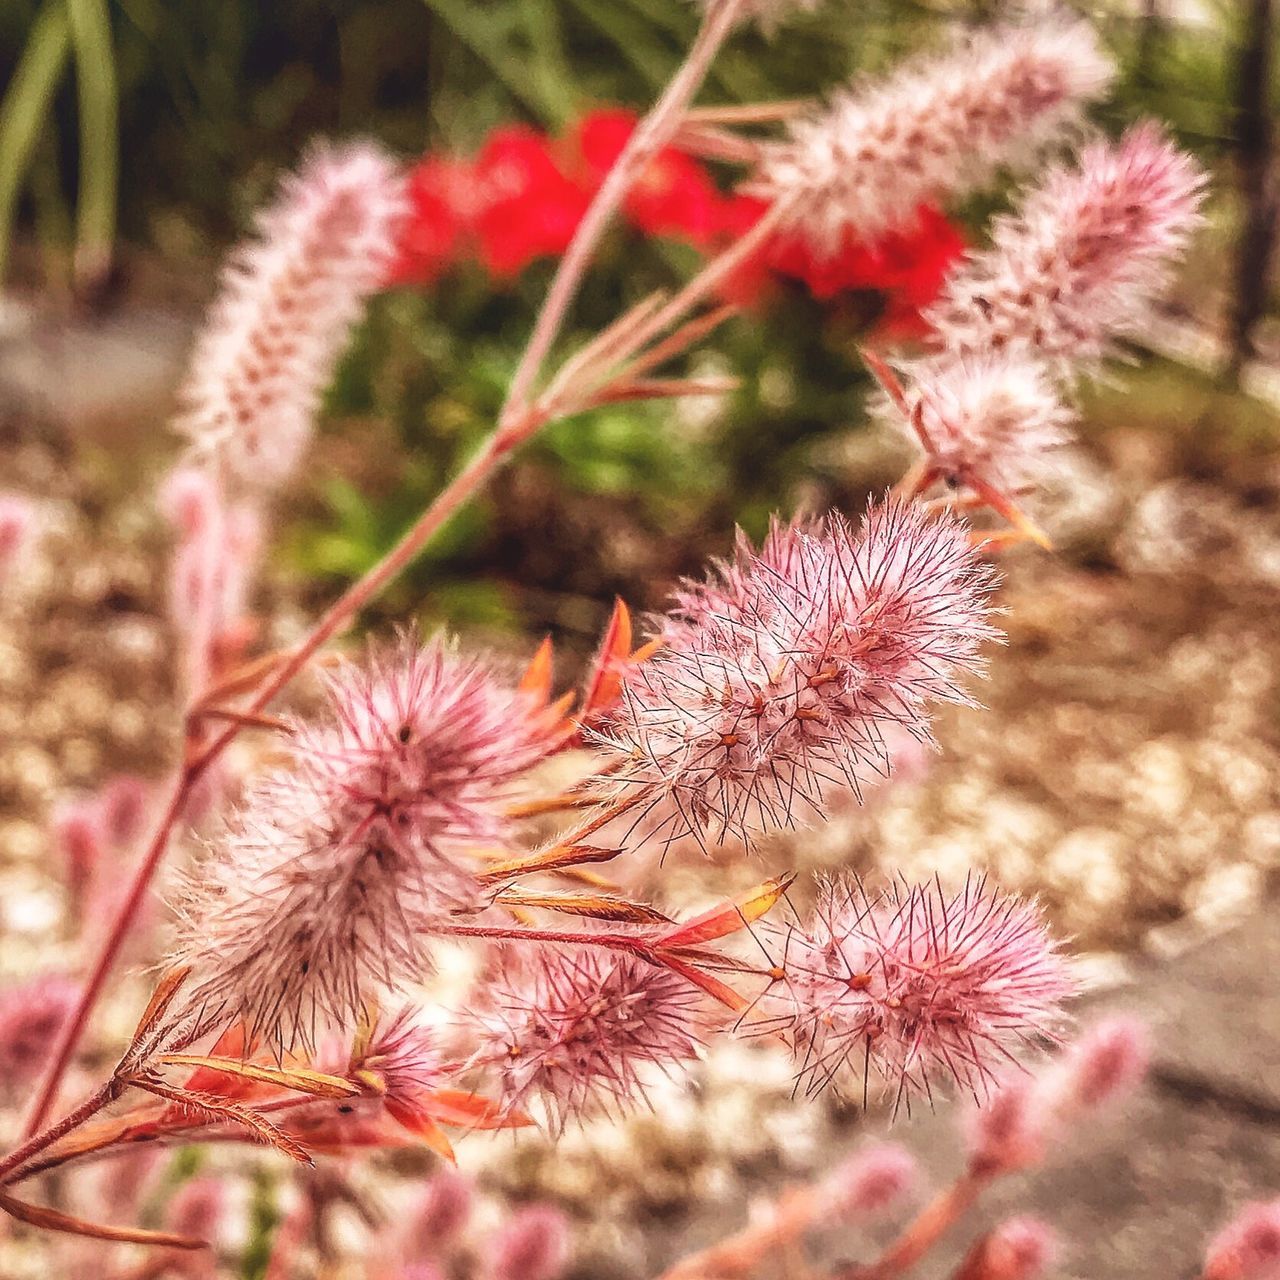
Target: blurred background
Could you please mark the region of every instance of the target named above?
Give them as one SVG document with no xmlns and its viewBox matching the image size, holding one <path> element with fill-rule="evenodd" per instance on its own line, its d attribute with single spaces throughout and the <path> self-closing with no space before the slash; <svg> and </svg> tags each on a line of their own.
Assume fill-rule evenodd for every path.
<svg viewBox="0 0 1280 1280">
<path fill-rule="evenodd" d="M 610 105 L 643 109 L 671 73 L 696 24 L 688 0 L 221 0 L 6 0 L 0 17 L 0 485 L 39 498 L 46 533 L 20 587 L 0 601 L 0 932 L 5 977 L 45 964 L 64 909 L 45 833 L 54 804 L 123 770 L 159 777 L 176 744 L 166 613 L 166 531 L 152 491 L 180 448 L 166 428 L 184 358 L 224 254 L 313 136 L 375 136 L 411 163 L 425 154 L 471 157 L 513 122 L 566 139 L 586 113 Z M 1085 426 L 1035 513 L 1057 550 L 1017 549 L 1005 560 L 1009 647 L 994 655 L 983 711 L 955 710 L 941 717 L 942 754 L 859 810 L 798 841 L 790 860 L 919 874 L 988 870 L 1005 888 L 1038 894 L 1107 987 L 1159 1002 L 1166 985 L 1238 993 L 1275 947 L 1264 906 L 1280 871 L 1280 292 L 1278 274 L 1280 27 L 1272 0 L 1133 0 L 1083 6 L 1121 67 L 1115 91 L 1095 122 L 1112 133 L 1141 115 L 1159 116 L 1213 173 L 1208 218 L 1177 288 L 1139 344 L 1082 392 Z M 857 509 L 902 472 L 903 444 L 867 425 L 858 341 L 902 317 L 898 288 L 842 288 L 826 296 L 783 277 L 709 342 L 696 371 L 740 376 L 742 389 L 721 401 L 615 405 L 553 427 L 527 449 L 364 621 L 370 628 L 415 617 L 523 654 L 553 634 L 566 683 L 595 643 L 615 596 L 656 608 L 673 580 L 729 548 L 735 524 L 758 536 L 773 511 Z M 410 276 L 378 298 L 330 393 L 320 441 L 275 527 L 262 611 L 281 638 L 380 556 L 489 429 L 555 263 L 546 255 L 504 274 L 471 260 Z M 702 100 L 726 104 L 803 97 L 937 44 L 952 27 L 1001 18 L 1001 1 L 830 0 L 773 36 L 741 32 L 713 68 Z M 659 1212 L 723 1185 L 705 1163 L 753 1161 L 774 1178 L 787 1150 L 820 1151 L 775 1084 L 780 1117 L 745 1158 L 725 1137 L 646 1138 L 661 1154 L 645 1175 L 609 1172 L 608 1156 L 523 1156 L 501 1175 L 517 1188 L 546 1182 L 582 1209 L 605 1191 Z M 595 331 L 627 302 L 688 275 L 701 251 L 686 239 L 619 226 L 609 238 L 573 317 L 569 343 Z M 1219 1079 L 1236 1035 L 1280 1052 L 1280 1016 L 1262 991 L 1209 1061 L 1167 1070 L 1276 1118 L 1280 1083 Z M 1191 1227 L 1213 1220 L 1250 1173 L 1280 1179 L 1280 1146 L 1237 1133 L 1225 1102 L 1229 1138 L 1203 1136 L 1228 1165 L 1206 1167 Z M 945 213 L 969 243 L 1008 193 Z M 1187 1019 L 1191 993 L 1168 1016 Z"/>
</svg>

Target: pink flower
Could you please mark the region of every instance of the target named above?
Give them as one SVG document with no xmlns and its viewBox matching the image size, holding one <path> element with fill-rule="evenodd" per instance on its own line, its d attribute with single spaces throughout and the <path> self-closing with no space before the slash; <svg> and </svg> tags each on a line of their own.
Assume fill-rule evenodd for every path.
<svg viewBox="0 0 1280 1280">
<path fill-rule="evenodd" d="M 991 246 L 955 273 L 929 316 L 939 344 L 950 353 L 977 353 L 1010 346 L 1029 348 L 1065 366 L 1093 363 L 1108 352 L 1115 337 L 1140 330 L 1152 297 L 1161 291 L 1197 224 L 1205 177 L 1196 162 L 1169 143 L 1156 126 L 1148 124 L 1131 129 L 1119 142 L 1088 146 L 1074 168 L 1056 168 L 1026 196 L 1014 215 L 997 221 Z"/>
<path fill-rule="evenodd" d="M 1146 1075 L 1150 1058 L 1149 1036 L 1145 1025 L 1133 1018 L 1116 1016 L 1095 1024 L 1078 1039 L 1060 1062 L 1061 1086 L 1069 1106 L 1086 1109 L 1095 1108 L 1132 1090 Z"/>
<path fill-rule="evenodd" d="M 1007 1219 L 979 1241 L 956 1274 L 956 1280 L 1034 1280 L 1051 1266 L 1058 1252 L 1057 1240 L 1051 1228 L 1038 1219 L 1028 1216 Z"/>
<path fill-rule="evenodd" d="M 362 667 L 348 663 L 327 678 L 327 714 L 293 727 L 285 765 L 255 785 L 214 850 L 189 881 L 182 955 L 194 966 L 189 1003 L 204 1018 L 243 1017 L 253 1032 L 286 1047 L 298 1040 L 309 1044 L 326 1016 L 347 1027 L 356 1024 L 366 995 L 377 983 L 393 988 L 418 978 L 430 961 L 426 941 L 444 913 L 481 906 L 482 892 L 468 860 L 468 848 L 501 846 L 511 833 L 504 811 L 511 783 L 548 751 L 550 721 L 521 693 L 480 663 L 455 657 L 439 640 L 421 649 L 407 640 Z"/>
<path fill-rule="evenodd" d="M 470 1065 L 483 1068 L 497 1077 L 505 1105 L 522 1111 L 533 1099 L 542 1102 L 552 1131 L 561 1132 L 570 1119 L 600 1109 L 630 1107 L 642 1096 L 648 1072 L 680 1070 L 696 1057 L 706 1025 L 702 993 L 669 970 L 630 956 L 617 957 L 586 950 L 560 953 L 541 953 L 524 964 L 513 961 L 484 989 L 485 1005 L 468 1023 L 477 1044 Z"/>
<path fill-rule="evenodd" d="M 455 1169 L 443 1168 L 429 1180 L 415 1203 L 407 1231 L 401 1247 L 406 1258 L 418 1261 L 440 1256 L 464 1229 L 471 1214 L 473 1197 L 473 1187 L 470 1179 Z"/>
<path fill-rule="evenodd" d="M 826 1206 L 826 1215 L 833 1220 L 882 1212 L 893 1207 L 910 1192 L 917 1176 L 916 1161 L 904 1147 L 893 1143 L 875 1143 L 860 1150 L 839 1165 L 821 1184 L 820 1194 Z"/>
<path fill-rule="evenodd" d="M 823 789 L 847 785 L 857 793 L 864 779 L 892 768 L 887 729 L 896 725 L 927 739 L 929 703 L 968 700 L 959 678 L 980 668 L 979 645 L 997 635 L 987 622 L 993 575 L 971 549 L 963 525 L 951 518 L 932 519 L 918 507 L 888 503 L 871 507 L 857 534 L 838 515 L 809 525 L 776 526 L 759 552 L 740 539 L 737 557 L 701 584 L 688 584 L 677 596 L 662 650 L 635 671 L 600 745 L 627 758 L 615 776 L 623 793 L 635 795 L 657 817 L 656 836 L 669 841 L 691 834 L 700 841 L 748 840 L 758 833 L 824 816 Z"/>
<path fill-rule="evenodd" d="M 382 285 L 394 258 L 398 228 L 406 212 L 404 182 L 391 158 L 371 144 L 348 144 L 338 147 L 314 147 L 297 172 L 283 183 L 277 200 L 258 217 L 257 238 L 235 252 L 223 274 L 222 287 L 192 354 L 178 427 L 203 452 L 217 454 L 240 483 L 253 489 L 278 485 L 292 473 L 308 443 L 322 395 L 366 299 Z"/>
<path fill-rule="evenodd" d="M 54 1040 L 77 1001 L 79 989 L 66 978 L 43 975 L 0 990 L 0 1089 L 17 1090 L 38 1077 L 52 1049 Z"/>
<path fill-rule="evenodd" d="M 1025 162 L 1048 143 L 1059 140 L 1079 122 L 1083 103 L 1105 91 L 1112 71 L 1086 24 L 1034 26 L 996 29 L 973 36 L 945 55 L 913 58 L 884 82 L 838 94 L 826 107 L 793 123 L 788 141 L 772 144 L 750 189 L 767 200 L 788 202 L 790 225 L 811 242 L 817 255 L 836 255 L 846 234 L 867 238 L 908 220 L 916 206 L 985 186 L 1006 166 Z"/>
<path fill-rule="evenodd" d="M 485 1276 L 490 1280 L 556 1280 L 568 1263 L 570 1250 L 568 1218 L 561 1210 L 549 1205 L 533 1205 L 517 1210 L 499 1229 L 490 1248 Z"/>
<path fill-rule="evenodd" d="M 1267 1202 L 1256 1202 L 1248 1205 L 1213 1239 L 1208 1248 L 1202 1280 L 1273 1280 L 1280 1275 L 1280 1198 Z"/>
<path fill-rule="evenodd" d="M 784 977 L 767 991 L 760 1007 L 769 1016 L 764 1027 L 784 1031 L 794 1044 L 802 1080 L 811 1091 L 870 1069 L 883 1075 L 901 1100 L 917 1090 L 930 1092 L 933 1077 L 949 1078 L 968 1092 L 989 1092 L 996 1068 L 1010 1060 L 1013 1051 L 1057 1030 L 1063 1002 L 1076 991 L 1072 978 L 1035 905 L 989 889 L 982 880 L 969 880 L 960 891 L 946 896 L 938 886 L 897 887 L 871 897 L 857 880 L 828 881 L 813 917 L 804 926 L 766 925 L 762 932 L 771 941 Z"/>
<path fill-rule="evenodd" d="M 1047 366 L 1030 355 L 1004 353 L 955 358 L 947 354 L 903 365 L 912 422 L 904 422 L 897 407 L 882 402 L 876 411 L 909 435 L 916 444 L 927 440 L 927 460 L 949 482 L 959 487 L 977 480 L 1009 494 L 1047 470 L 1051 453 L 1069 441 L 1075 414 L 1063 403 Z"/>
</svg>

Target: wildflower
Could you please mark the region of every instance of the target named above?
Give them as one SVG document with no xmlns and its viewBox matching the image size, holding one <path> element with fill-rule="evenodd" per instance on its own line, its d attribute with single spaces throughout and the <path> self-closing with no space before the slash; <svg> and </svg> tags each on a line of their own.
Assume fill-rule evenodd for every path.
<svg viewBox="0 0 1280 1280">
<path fill-rule="evenodd" d="M 31 546 L 36 529 L 37 521 L 34 504 L 28 499 L 17 494 L 0 492 L 0 582 L 12 566 L 17 564 Z"/>
<path fill-rule="evenodd" d="M 722 198 L 704 166 L 675 147 L 666 147 L 650 160 L 623 200 L 623 213 L 636 228 L 647 235 L 682 239 L 699 248 L 710 247 L 719 225 Z M 575 142 L 586 170 L 589 190 L 596 190 L 620 156 L 636 125 L 636 116 L 623 108 L 606 108 L 589 113 L 576 125 Z"/>
<path fill-rule="evenodd" d="M 297 173 L 285 182 L 274 204 L 258 217 L 256 240 L 238 249 L 224 271 L 220 293 L 193 350 L 178 427 L 203 451 L 217 454 L 240 483 L 251 488 L 276 485 L 291 475 L 308 443 L 319 401 L 366 298 L 381 285 L 393 260 L 399 223 L 405 212 L 404 182 L 391 159 L 371 144 L 353 144 L 312 149 Z"/>
<path fill-rule="evenodd" d="M 455 1169 L 445 1167 L 431 1177 L 414 1203 L 405 1237 L 401 1243 L 401 1251 L 408 1258 L 421 1260 L 438 1255 L 452 1243 L 465 1227 L 472 1211 L 473 1187 L 470 1179 Z"/>
<path fill-rule="evenodd" d="M 1057 25 L 1042 23 L 1034 27 L 998 29 L 975 35 L 947 54 L 913 59 L 882 84 L 842 93 L 821 109 L 792 123 L 790 139 L 769 145 L 751 190 L 767 200 L 787 202 L 789 224 L 812 243 L 816 255 L 835 256 L 848 233 L 865 238 L 907 221 L 917 205 L 981 187 L 1007 165 L 1018 164 L 1070 131 L 1079 121 L 1083 102 L 1104 92 L 1112 71 L 1086 24 Z"/>
<path fill-rule="evenodd" d="M 54 811 L 50 826 L 54 846 L 61 858 L 66 885 L 76 914 L 93 880 L 107 843 L 107 836 L 99 807 L 93 800 L 80 799 L 61 803 Z"/>
<path fill-rule="evenodd" d="M 1273 1280 L 1280 1275 L 1280 1198 L 1267 1202 L 1257 1202 L 1247 1205 L 1211 1242 L 1207 1251 L 1202 1280 Z"/>
<path fill-rule="evenodd" d="M 659 818 L 654 832 L 668 841 L 690 834 L 700 841 L 739 839 L 823 816 L 823 790 L 832 786 L 859 789 L 865 777 L 890 771 L 889 725 L 928 738 L 928 703 L 967 700 L 958 678 L 980 669 L 979 646 L 997 633 L 987 623 L 993 574 L 971 550 L 964 527 L 950 516 L 935 520 L 916 507 L 887 503 L 871 506 L 857 534 L 837 515 L 816 523 L 776 526 L 759 552 L 741 538 L 737 557 L 702 584 L 687 584 L 665 624 L 664 648 L 631 675 L 616 714 L 600 737 L 601 747 L 625 757 L 615 784 Z"/>
<path fill-rule="evenodd" d="M 970 880 L 950 897 L 937 886 L 895 887 L 871 897 L 857 881 L 828 881 L 812 920 L 801 926 L 768 925 L 764 933 L 774 941 L 784 976 L 765 996 L 766 1027 L 783 1030 L 791 1039 L 800 1062 L 800 1077 L 812 1091 L 833 1082 L 847 1069 L 880 1072 L 904 1098 L 915 1088 L 929 1092 L 937 1074 L 974 1093 L 989 1090 L 995 1066 L 1011 1058 L 1012 1049 L 1054 1032 L 1064 1000 L 1074 992 L 1074 983 L 1034 904 L 990 890 L 982 880 Z"/>
<path fill-rule="evenodd" d="M 476 195 L 476 181 L 470 164 L 448 157 L 427 155 L 409 171 L 407 185 L 409 212 L 399 232 L 397 257 L 389 272 L 389 281 L 394 284 L 429 285 L 439 279 L 458 259 Z"/>
<path fill-rule="evenodd" d="M 116 848 L 127 845 L 139 835 L 147 814 L 149 788 L 144 780 L 132 774 L 119 774 L 106 783 L 97 796 L 97 804 L 104 832 L 109 843 Z"/>
<path fill-rule="evenodd" d="M 697 1056 L 705 1024 L 702 994 L 672 972 L 631 956 L 619 957 L 589 950 L 543 954 L 524 966 L 509 965 L 486 990 L 485 1007 L 469 1021 L 478 1044 L 470 1062 L 497 1075 L 506 1107 L 523 1110 L 534 1098 L 541 1101 L 554 1131 L 562 1131 L 569 1119 L 597 1109 L 625 1108 L 644 1095 L 645 1074 L 654 1069 L 666 1072 L 685 1066 Z"/>
<path fill-rule="evenodd" d="M 969 1254 L 956 1274 L 958 1280 L 1033 1280 L 1044 1273 L 1052 1263 L 1058 1251 L 1054 1233 L 1046 1224 L 1031 1216 L 1021 1216 L 1006 1220 L 984 1236 Z"/>
<path fill-rule="evenodd" d="M 353 1055 L 348 1071 L 349 1076 L 382 1097 L 387 1113 L 396 1121 L 412 1129 L 423 1112 L 423 1097 L 440 1086 L 445 1078 L 443 1062 L 429 1029 L 418 1023 L 414 1010 L 406 1005 L 385 1029 L 373 1036 L 368 1044 L 360 1045 Z"/>
<path fill-rule="evenodd" d="M 563 1212 L 551 1205 L 531 1205 L 518 1210 L 497 1231 L 490 1250 L 486 1275 L 489 1280 L 555 1280 L 563 1271 L 569 1259 L 569 1222 Z"/>
<path fill-rule="evenodd" d="M 1148 1058 L 1146 1029 L 1131 1018 L 1116 1017 L 1104 1020 L 1086 1031 L 1048 1070 L 1035 1079 L 1020 1075 L 1005 1079 L 969 1121 L 969 1165 L 975 1173 L 987 1175 L 1026 1168 L 1042 1161 L 1050 1144 L 1060 1139 L 1069 1124 L 1117 1099 L 1137 1085 L 1145 1074 Z"/>
<path fill-rule="evenodd" d="M 1180 257 L 1197 222 L 1205 175 L 1191 158 L 1175 148 L 1153 124 L 1132 128 L 1118 143 L 1098 143 L 1086 148 L 1073 168 L 1056 168 L 1026 196 L 1016 213 L 996 222 L 990 248 L 978 254 L 952 277 L 930 316 L 940 346 L 951 352 L 978 352 L 1010 346 L 1031 348 L 1063 366 L 1095 362 L 1109 351 L 1114 337 L 1139 331 L 1152 299 L 1166 285 L 1172 263 Z"/>
<path fill-rule="evenodd" d="M 909 1192 L 917 1176 L 916 1161 L 904 1147 L 892 1143 L 877 1143 L 864 1148 L 845 1161 L 823 1181 L 819 1193 L 827 1204 L 826 1215 L 834 1221 L 849 1215 L 863 1215 L 881 1212 L 892 1207 Z"/>
<path fill-rule="evenodd" d="M 589 203 L 589 195 L 564 172 L 547 138 L 526 126 L 510 126 L 493 131 L 474 162 L 477 206 L 473 223 L 481 259 L 487 270 L 497 278 L 513 278 L 534 260 L 544 256 L 561 254 L 568 246 Z"/>
<path fill-rule="evenodd" d="M 32 1082 L 40 1073 L 52 1048 L 54 1040 L 78 999 L 78 990 L 74 984 L 62 977 L 44 975 L 0 990 L 0 1087 L 11 1090 Z"/>
<path fill-rule="evenodd" d="M 191 880 L 184 909 L 183 961 L 193 965 L 190 1004 L 203 1018 L 241 1017 L 255 1034 L 286 1046 L 298 1038 L 309 1045 L 323 1016 L 353 1026 L 373 981 L 392 988 L 420 975 L 429 959 L 423 940 L 444 913 L 478 907 L 481 889 L 465 857 L 469 846 L 502 846 L 511 834 L 503 811 L 511 782 L 547 751 L 549 722 L 524 696 L 479 663 L 456 657 L 438 640 L 421 649 L 407 640 L 364 667 L 347 664 L 327 679 L 327 713 L 315 721 L 296 723 L 287 744 L 285 765 L 254 786 L 215 850 Z"/>
<path fill-rule="evenodd" d="M 926 448 L 928 465 L 955 487 L 979 483 L 1010 494 L 1045 471 L 1050 453 L 1068 442 L 1074 414 L 1063 402 L 1046 365 L 1029 355 L 1006 353 L 957 358 L 944 355 L 905 364 L 910 422 L 905 422 L 896 406 L 882 404 L 877 412 L 912 434 Z"/>
</svg>

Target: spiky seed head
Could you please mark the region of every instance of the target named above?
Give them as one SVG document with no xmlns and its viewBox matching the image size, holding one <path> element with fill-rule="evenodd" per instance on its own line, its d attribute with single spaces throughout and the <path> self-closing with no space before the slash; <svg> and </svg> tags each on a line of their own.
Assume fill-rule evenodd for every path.
<svg viewBox="0 0 1280 1280">
<path fill-rule="evenodd" d="M 345 663 L 326 679 L 327 709 L 316 719 L 296 722 L 285 747 L 287 762 L 251 788 L 241 808 L 187 886 L 180 958 L 193 967 L 188 1005 L 201 1020 L 242 1017 L 253 1032 L 280 1046 L 308 1043 L 328 1019 L 350 1028 L 377 984 L 392 991 L 421 976 L 430 961 L 429 937 L 444 915 L 484 905 L 470 858 L 472 848 L 503 846 L 513 834 L 504 812 L 513 781 L 545 754 L 550 740 L 547 716 L 485 664 L 458 657 L 440 640 L 421 647 L 407 639 L 363 664 Z"/>
<path fill-rule="evenodd" d="M 664 647 L 632 673 L 615 714 L 598 739 L 603 750 L 624 757 L 611 776 L 623 795 L 637 796 L 654 817 L 654 837 L 670 841 L 690 834 L 702 843 L 740 839 L 822 818 L 827 788 L 853 788 L 892 768 L 890 728 L 929 738 L 929 703 L 968 700 L 960 679 L 981 669 L 980 646 L 997 634 L 988 622 L 994 575 L 971 548 L 964 525 L 948 515 L 935 520 L 917 507 L 889 502 L 871 506 L 857 533 L 841 517 L 776 527 L 758 552 L 742 539 L 737 558 L 701 584 L 686 584 L 664 628 Z"/>
<path fill-rule="evenodd" d="M 1020 166 L 1079 126 L 1084 103 L 1104 93 L 1113 71 L 1088 25 L 1040 23 L 1035 26 L 999 28 L 968 36 L 946 53 L 912 58 L 882 82 L 841 92 L 821 109 L 792 123 L 789 139 L 769 146 L 751 189 L 768 200 L 787 203 L 790 225 L 821 254 L 834 255 L 848 234 L 867 240 L 883 230 L 906 223 L 918 206 L 984 187 L 1008 166 Z"/>
<path fill-rule="evenodd" d="M 310 438 L 319 402 L 366 299 L 382 284 L 395 257 L 397 230 L 408 209 L 406 182 L 392 158 L 370 142 L 312 147 L 296 173 L 285 179 L 274 202 L 258 216 L 255 239 L 238 248 L 223 273 L 221 288 L 192 354 L 177 427 L 205 454 L 216 454 L 239 483 L 254 489 L 278 485 L 293 472 Z"/>
<path fill-rule="evenodd" d="M 928 316 L 938 347 L 954 355 L 1010 348 L 1029 349 L 1056 363 L 1063 372 L 1090 368 L 1112 350 L 1115 338 L 1140 331 L 1154 297 L 1162 291 L 1198 223 L 1206 176 L 1197 162 L 1174 146 L 1154 124 L 1135 126 L 1116 143 L 1100 142 L 1085 148 L 1075 165 L 1054 167 L 1025 197 L 1014 213 L 996 222 L 990 246 L 954 273 Z"/>
<path fill-rule="evenodd" d="M 804 925 L 766 924 L 762 929 L 784 975 L 763 997 L 764 1028 L 784 1031 L 796 1049 L 800 1080 L 810 1091 L 871 1073 L 880 1074 L 900 1102 L 918 1091 L 930 1095 L 934 1079 L 949 1080 L 969 1093 L 989 1093 L 999 1067 L 1011 1060 L 1013 1052 L 1057 1031 L 1064 1003 L 1076 986 L 1036 904 L 992 890 L 982 879 L 970 879 L 960 890 L 947 894 L 936 883 L 893 887 L 871 895 L 858 880 L 839 878 L 827 882 L 813 916 Z"/>
<path fill-rule="evenodd" d="M 655 1073 L 683 1072 L 698 1055 L 708 1024 L 705 998 L 696 988 L 672 972 L 635 957 L 578 949 L 544 953 L 519 963 L 509 957 L 502 971 L 484 988 L 484 1007 L 468 1020 L 475 1047 L 470 1063 L 496 1078 L 505 1105 L 521 1111 L 539 1103 L 553 1132 L 561 1132 L 570 1120 L 599 1111 L 620 1112 L 645 1099 L 645 1086 Z"/>
</svg>

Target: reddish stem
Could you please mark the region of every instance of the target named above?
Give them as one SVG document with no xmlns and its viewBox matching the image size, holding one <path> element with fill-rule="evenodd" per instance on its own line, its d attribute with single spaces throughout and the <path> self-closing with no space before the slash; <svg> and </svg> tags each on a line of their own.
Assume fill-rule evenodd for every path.
<svg viewBox="0 0 1280 1280">
<path fill-rule="evenodd" d="M 7 1175 L 98 1113 L 120 1093 L 120 1085 L 112 1078 L 74 1110 L 38 1135 L 30 1137 L 0 1162 L 0 1184 L 7 1180 Z"/>
</svg>

